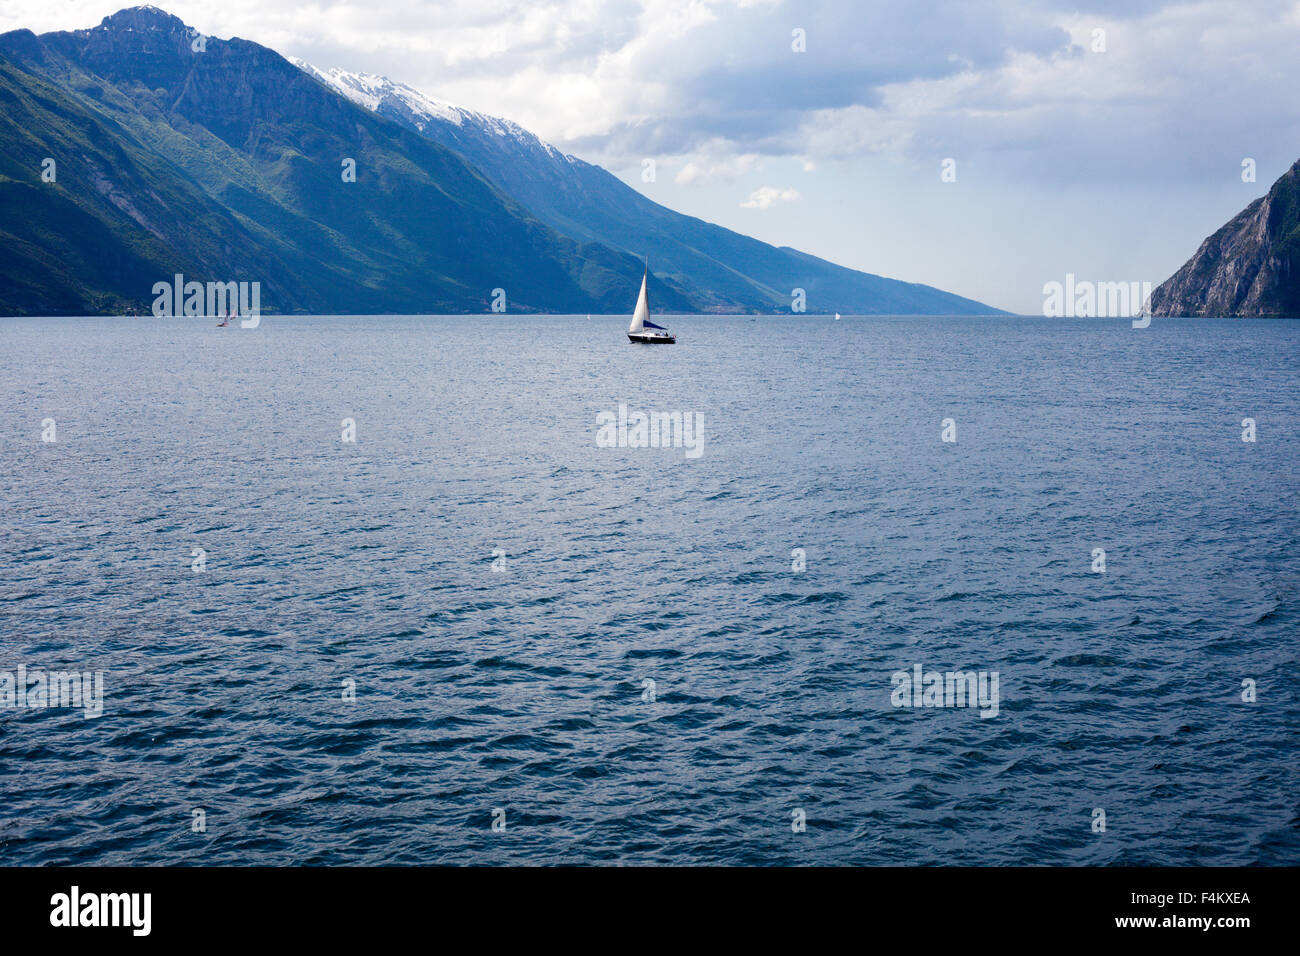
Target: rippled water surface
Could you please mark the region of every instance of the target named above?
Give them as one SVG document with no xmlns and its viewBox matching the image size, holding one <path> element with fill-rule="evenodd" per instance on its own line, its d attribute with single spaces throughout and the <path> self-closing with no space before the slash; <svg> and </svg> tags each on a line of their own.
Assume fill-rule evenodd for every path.
<svg viewBox="0 0 1300 956">
<path fill-rule="evenodd" d="M 0 863 L 1300 864 L 1297 491 L 1299 322 L 1093 322 L 1020 319 L 680 318 L 675 348 L 628 346 L 622 318 L 447 317 L 271 318 L 254 331 L 197 320 L 0 320 L 0 668 L 104 671 L 104 715 L 65 709 L 0 708 Z M 913 668 L 999 672 L 1000 711 L 891 707 L 891 674 Z M 596 447 L 596 415 L 619 407 L 701 414 L 704 449 Z M 956 420 L 957 442 L 939 440 L 944 418 Z M 1245 417 L 1257 421 L 1258 442 L 1241 441 Z M 356 420 L 356 443 L 341 441 L 342 419 Z M 1093 548 L 1106 549 L 1106 572 L 1092 572 Z M 57 442 L 42 442 L 42 420 L 55 420 Z M 793 810 L 806 812 L 807 832 L 792 833 Z M 1256 681 L 1257 702 L 1242 701 L 1244 679 Z"/>
</svg>

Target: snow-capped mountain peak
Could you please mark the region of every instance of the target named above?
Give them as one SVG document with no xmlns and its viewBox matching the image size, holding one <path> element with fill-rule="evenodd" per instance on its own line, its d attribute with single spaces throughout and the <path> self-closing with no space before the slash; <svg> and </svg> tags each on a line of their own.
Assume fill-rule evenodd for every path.
<svg viewBox="0 0 1300 956">
<path fill-rule="evenodd" d="M 335 68 L 323 70 L 299 58 L 289 57 L 291 63 L 370 111 L 377 111 L 387 98 L 393 99 L 404 104 L 426 123 L 434 117 L 460 125 L 471 112 L 427 96 L 404 84 L 396 83 L 384 76 L 362 72 L 353 72 Z"/>
<path fill-rule="evenodd" d="M 382 75 L 331 68 L 324 70 L 298 58 L 289 57 L 295 66 L 329 86 L 350 100 L 373 112 L 395 112 L 421 133 L 427 133 L 429 124 L 438 121 L 517 140 L 520 147 L 544 150 L 556 158 L 572 162 L 572 158 L 527 130 L 508 120 L 484 114 L 431 97 L 405 84 L 396 82 Z"/>
</svg>

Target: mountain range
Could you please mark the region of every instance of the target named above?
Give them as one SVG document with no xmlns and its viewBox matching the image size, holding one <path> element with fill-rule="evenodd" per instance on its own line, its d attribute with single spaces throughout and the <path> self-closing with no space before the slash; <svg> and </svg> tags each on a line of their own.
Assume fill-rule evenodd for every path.
<svg viewBox="0 0 1300 956">
<path fill-rule="evenodd" d="M 995 313 L 999 310 L 922 285 L 905 283 L 844 268 L 787 247 L 776 247 L 658 205 L 603 169 L 566 154 L 513 123 L 436 100 L 387 77 L 332 68 L 324 70 L 294 58 L 296 65 L 358 104 L 410 128 L 464 156 L 492 182 L 558 232 L 579 241 L 599 242 L 650 259 L 658 275 L 671 277 L 703 297 L 702 311 L 789 311 L 792 288 L 805 288 L 811 311 L 864 314 Z"/>
<path fill-rule="evenodd" d="M 933 288 L 850 270 L 788 248 L 773 246 L 656 205 L 603 169 L 567 155 L 513 123 L 445 104 L 384 78 L 292 64 L 276 52 L 248 40 L 207 38 L 155 7 L 135 7 L 110 15 L 96 28 L 39 35 L 23 29 L 0 35 L 0 314 L 106 314 L 150 307 L 153 284 L 179 273 L 198 281 L 260 281 L 266 311 L 322 313 L 428 313 L 488 311 L 501 288 L 509 312 L 628 312 L 647 255 L 653 265 L 651 298 L 659 312 L 788 312 L 794 287 L 806 289 L 809 312 L 912 314 L 994 314 L 997 309 Z"/>
</svg>

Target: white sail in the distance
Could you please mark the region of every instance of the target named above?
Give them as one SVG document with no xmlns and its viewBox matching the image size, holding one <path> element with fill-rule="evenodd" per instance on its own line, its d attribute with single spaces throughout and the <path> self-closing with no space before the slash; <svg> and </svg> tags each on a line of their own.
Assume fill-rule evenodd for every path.
<svg viewBox="0 0 1300 956">
<path fill-rule="evenodd" d="M 643 331 L 649 315 L 647 287 L 648 271 L 643 280 L 638 300 L 635 308 L 633 317 L 628 332 L 634 332 Z"/>
<path fill-rule="evenodd" d="M 648 296 L 648 261 L 647 263 L 639 295 L 628 332 L 628 339 L 634 343 L 651 344 L 674 344 L 677 340 L 665 327 L 657 324 L 650 319 Z"/>
</svg>

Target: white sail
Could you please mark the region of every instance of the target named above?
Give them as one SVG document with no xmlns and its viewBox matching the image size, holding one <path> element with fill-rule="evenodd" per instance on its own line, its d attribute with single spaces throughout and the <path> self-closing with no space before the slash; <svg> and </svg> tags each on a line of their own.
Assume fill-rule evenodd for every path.
<svg viewBox="0 0 1300 956">
<path fill-rule="evenodd" d="M 648 269 L 647 276 L 643 276 L 643 281 L 634 314 L 628 332 L 634 332 L 643 331 L 645 322 L 649 316 L 647 289 L 647 283 Z"/>
</svg>

